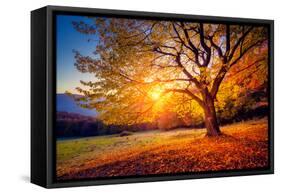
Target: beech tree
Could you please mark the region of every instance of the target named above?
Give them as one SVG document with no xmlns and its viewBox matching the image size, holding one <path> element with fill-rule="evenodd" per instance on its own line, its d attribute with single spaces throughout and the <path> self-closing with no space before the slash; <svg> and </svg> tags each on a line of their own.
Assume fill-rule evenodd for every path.
<svg viewBox="0 0 281 194">
<path fill-rule="evenodd" d="M 95 108 L 100 114 L 100 118 L 107 124 L 130 124 L 153 121 L 163 111 L 169 111 L 176 112 L 180 115 L 200 113 L 204 119 L 208 137 L 221 135 L 216 112 L 216 107 L 223 103 L 223 95 L 238 93 L 240 89 L 246 89 L 245 80 L 251 76 L 246 85 L 253 88 L 265 83 L 267 78 L 267 64 L 268 36 L 267 28 L 262 26 L 239 25 L 233 24 L 215 24 L 178 21 L 158 21 L 115 18 L 92 18 L 93 24 L 88 24 L 81 22 L 73 22 L 74 28 L 81 33 L 94 34 L 99 37 L 92 56 L 84 56 L 79 51 L 75 51 L 76 67 L 81 73 L 93 73 L 96 81 L 81 81 L 81 86 L 76 90 L 83 95 L 77 99 L 84 108 Z M 222 85 L 235 86 L 239 88 L 234 91 L 233 87 L 222 87 Z"/>
</svg>

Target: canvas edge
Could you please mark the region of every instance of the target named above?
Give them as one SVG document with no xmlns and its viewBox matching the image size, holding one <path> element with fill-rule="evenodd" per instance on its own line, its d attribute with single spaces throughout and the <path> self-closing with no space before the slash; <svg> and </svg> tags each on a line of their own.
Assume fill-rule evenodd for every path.
<svg viewBox="0 0 281 194">
<path fill-rule="evenodd" d="M 87 8 L 69 7 L 58 6 L 47 6 L 47 72 L 48 79 L 47 88 L 47 101 L 46 105 L 47 113 L 47 178 L 46 188 L 53 188 L 68 187 L 81 186 L 102 185 L 113 184 L 136 183 L 161 181 L 184 180 L 189 179 L 210 178 L 227 177 L 253 175 L 272 174 L 274 173 L 274 84 L 273 86 L 274 78 L 274 20 L 239 18 L 228 17 L 206 16 L 193 15 L 179 14 L 163 13 L 131 11 Z M 108 14 L 113 15 L 132 16 L 158 18 L 186 19 L 223 22 L 252 23 L 267 24 L 270 28 L 270 64 L 270 70 L 269 68 L 270 76 L 270 116 L 269 120 L 270 132 L 270 151 L 269 155 L 270 161 L 270 165 L 268 169 L 262 170 L 253 170 L 234 172 L 218 172 L 202 174 L 182 175 L 145 177 L 133 178 L 124 178 L 101 180 L 97 180 L 65 182 L 55 182 L 53 178 L 53 170 L 54 166 L 53 155 L 53 147 L 52 143 L 54 138 L 52 133 L 53 115 L 49 107 L 53 107 L 53 97 L 52 92 L 55 90 L 52 87 L 55 80 L 53 80 L 53 56 L 52 52 L 53 46 L 53 13 L 57 11 L 64 12 L 82 13 L 85 14 L 89 13 Z"/>
</svg>

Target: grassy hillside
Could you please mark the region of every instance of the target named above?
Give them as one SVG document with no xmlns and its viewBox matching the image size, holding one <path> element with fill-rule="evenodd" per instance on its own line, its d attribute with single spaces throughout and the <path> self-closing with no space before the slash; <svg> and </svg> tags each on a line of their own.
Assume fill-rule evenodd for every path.
<svg viewBox="0 0 281 194">
<path fill-rule="evenodd" d="M 216 170 L 247 169 L 267 167 L 268 163 L 268 132 L 267 119 L 259 119 L 225 126 L 221 128 L 224 135 L 218 138 L 209 138 L 205 137 L 206 129 L 197 129 L 191 130 L 179 129 L 171 131 L 154 131 L 139 133 L 121 137 L 117 135 L 105 136 L 67 140 L 58 140 L 57 145 L 57 175 L 59 180 L 116 176 L 144 175 L 151 174 L 158 174 L 180 172 L 188 172 Z"/>
</svg>

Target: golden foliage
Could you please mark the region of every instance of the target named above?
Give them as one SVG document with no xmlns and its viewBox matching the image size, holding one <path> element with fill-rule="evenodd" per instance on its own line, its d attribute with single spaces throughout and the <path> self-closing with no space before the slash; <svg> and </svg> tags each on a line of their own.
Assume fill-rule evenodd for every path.
<svg viewBox="0 0 281 194">
<path fill-rule="evenodd" d="M 78 87 L 77 91 L 86 97 L 86 102 L 83 103 L 83 107 L 96 109 L 100 114 L 100 119 L 107 124 L 129 124 L 151 122 L 158 118 L 161 112 L 172 111 L 182 117 L 188 116 L 197 119 L 202 117 L 204 107 L 207 99 L 203 96 L 209 95 L 216 100 L 216 106 L 217 110 L 223 110 L 232 99 L 237 101 L 235 105 L 241 103 L 240 97 L 245 94 L 245 90 L 255 90 L 267 81 L 267 57 L 268 53 L 267 42 L 267 27 L 214 24 L 207 24 L 180 22 L 161 21 L 108 18 L 93 18 L 93 22 L 97 32 L 92 32 L 93 29 L 89 27 L 89 31 L 98 35 L 100 40 L 95 50 L 96 57 L 84 56 L 77 52 L 75 56 L 77 69 L 82 72 L 93 73 L 98 81 L 94 83 L 81 81 L 82 87 Z M 83 25 L 77 30 L 86 33 L 87 26 Z M 230 111 L 227 116 L 235 114 Z"/>
</svg>

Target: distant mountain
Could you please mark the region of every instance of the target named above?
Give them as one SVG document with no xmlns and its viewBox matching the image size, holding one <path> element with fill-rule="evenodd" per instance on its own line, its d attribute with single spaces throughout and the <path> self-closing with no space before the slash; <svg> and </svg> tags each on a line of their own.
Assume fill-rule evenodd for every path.
<svg viewBox="0 0 281 194">
<path fill-rule="evenodd" d="M 57 94 L 56 96 L 57 106 L 56 104 L 57 111 L 61 112 L 76 113 L 81 115 L 92 116 L 97 116 L 97 114 L 96 110 L 92 110 L 83 108 L 77 105 L 73 98 L 65 94 Z"/>
<path fill-rule="evenodd" d="M 93 116 L 89 116 L 83 115 L 76 113 L 65 112 L 57 111 L 56 115 L 57 121 L 89 121 L 96 122 L 97 120 L 97 118 Z"/>
</svg>

